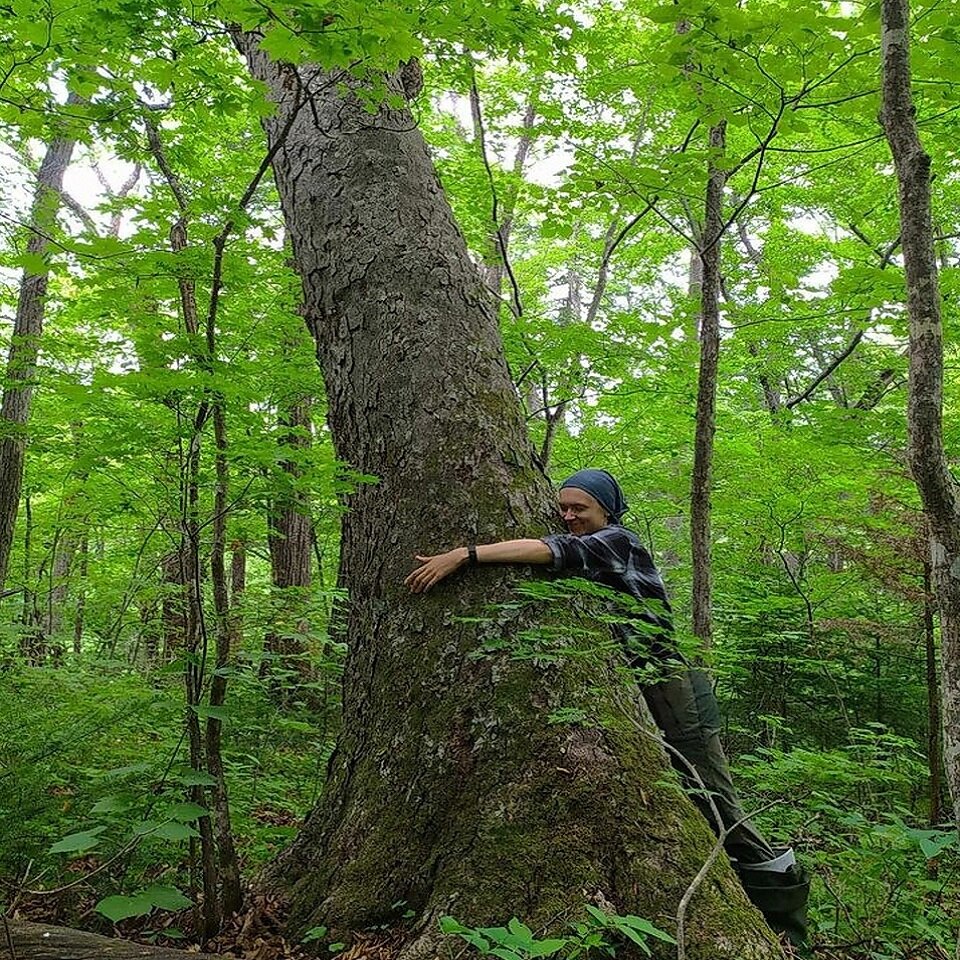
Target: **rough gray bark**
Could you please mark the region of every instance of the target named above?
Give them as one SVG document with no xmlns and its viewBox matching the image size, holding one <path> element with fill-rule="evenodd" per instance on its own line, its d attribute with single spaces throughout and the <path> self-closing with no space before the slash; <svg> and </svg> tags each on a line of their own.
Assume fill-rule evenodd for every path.
<svg viewBox="0 0 960 960">
<path fill-rule="evenodd" d="M 942 654 L 942 681 L 945 772 L 952 799 L 955 822 L 960 823 L 960 493 L 948 467 L 943 440 L 943 338 L 937 264 L 931 212 L 930 159 L 920 142 L 911 89 L 909 38 L 909 10 L 907 0 L 882 0 L 882 60 L 883 66 L 881 119 L 894 161 L 897 176 L 902 247 L 905 268 L 910 349 L 908 414 L 908 460 L 924 506 L 930 533 L 932 578 L 940 613 Z"/>
<path fill-rule="evenodd" d="M 0 943 L 5 954 L 18 960 L 214 960 L 213 955 L 152 946 L 111 938 L 63 927 L 4 919 L 0 928 Z"/>
<path fill-rule="evenodd" d="M 693 632 L 706 648 L 712 643 L 711 502 L 712 468 L 719 345 L 720 247 L 723 224 L 723 191 L 726 173 L 711 159 L 709 164 L 701 247 L 699 253 L 702 269 L 700 323 L 700 350 L 693 471 L 691 485 L 692 613 Z M 709 143 L 712 152 L 723 152 L 725 145 L 725 122 L 721 121 L 710 130 Z"/>
<path fill-rule="evenodd" d="M 443 196 L 420 133 L 406 109 L 384 105 L 373 116 L 336 84 L 353 80 L 270 62 L 249 35 L 235 33 L 254 76 L 266 83 L 279 109 L 265 124 L 270 143 L 287 134 L 272 163 L 303 287 L 305 310 L 328 390 L 329 422 L 338 458 L 380 479 L 353 492 L 343 524 L 340 581 L 349 592 L 342 728 L 322 798 L 291 847 L 274 863 L 265 880 L 290 893 L 292 930 L 320 923 L 342 932 L 394 919 L 398 900 L 419 916 L 407 956 L 437 949 L 437 917 L 450 912 L 467 922 L 498 922 L 520 914 L 536 927 L 553 925 L 598 893 L 622 912 L 639 913 L 669 928 L 682 895 L 713 845 L 705 823 L 665 780 L 668 766 L 658 746 L 628 723 L 601 721 L 622 716 L 614 698 L 626 691 L 606 662 L 514 660 L 504 653 L 476 656 L 485 641 L 515 640 L 518 634 L 553 616 L 560 646 L 572 643 L 573 614 L 561 603 L 542 610 L 482 610 L 511 598 L 518 573 L 506 567 L 466 572 L 425 597 L 410 595 L 401 583 L 416 555 L 456 544 L 542 534 L 555 522 L 553 495 L 535 460 L 502 351 L 495 313 Z M 688 922 L 688 958 L 775 957 L 781 954 L 726 866 L 720 866 L 696 896 Z M 561 705 L 584 708 L 588 719 L 573 725 L 548 723 L 549 712 Z M 315 90 L 309 108 L 297 109 L 305 88 Z"/>
<path fill-rule="evenodd" d="M 49 272 L 26 267 L 23 273 L 7 362 L 0 416 L 0 593 L 5 583 L 18 512 L 23 475 L 26 428 L 30 415 L 40 341 L 42 334 Z M 73 154 L 75 138 L 65 135 L 53 140 L 48 147 L 40 167 L 30 219 L 30 233 L 26 246 L 26 253 L 42 257 L 47 253 L 50 232 L 60 207 L 64 174 Z M 67 105 L 72 107 L 81 101 L 74 93 L 69 95 Z"/>
</svg>

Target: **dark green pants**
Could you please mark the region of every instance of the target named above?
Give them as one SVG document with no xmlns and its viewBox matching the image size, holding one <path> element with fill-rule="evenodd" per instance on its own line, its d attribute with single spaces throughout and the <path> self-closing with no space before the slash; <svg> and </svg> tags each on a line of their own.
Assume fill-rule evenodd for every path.
<svg viewBox="0 0 960 960">
<path fill-rule="evenodd" d="M 725 830 L 744 819 L 745 815 L 730 776 L 727 762 L 719 738 L 721 726 L 719 708 L 709 679 L 703 671 L 686 669 L 678 677 L 643 687 L 643 694 L 655 722 L 663 733 L 665 739 L 696 771 L 711 798 Z M 731 858 L 742 864 L 760 863 L 774 859 L 777 854 L 750 821 L 746 820 L 734 829 L 727 838 L 724 847 Z M 710 803 L 684 763 L 671 753 L 670 758 L 691 798 L 718 834 L 719 830 Z"/>
<path fill-rule="evenodd" d="M 644 698 L 667 743 L 683 756 L 685 763 L 670 752 L 671 761 L 691 797 L 718 835 L 720 831 L 714 811 L 719 815 L 723 829 L 731 829 L 725 841 L 725 850 L 734 863 L 748 897 L 762 911 L 772 929 L 785 934 L 796 945 L 806 940 L 806 907 L 810 880 L 798 865 L 781 872 L 751 869 L 751 865 L 763 864 L 779 855 L 745 816 L 731 778 L 719 737 L 721 726 L 718 705 L 708 676 L 703 671 L 684 668 L 678 676 L 642 687 Z M 702 783 L 702 789 L 686 765 L 693 766 Z M 704 788 L 712 800 L 712 807 L 704 793 Z"/>
</svg>

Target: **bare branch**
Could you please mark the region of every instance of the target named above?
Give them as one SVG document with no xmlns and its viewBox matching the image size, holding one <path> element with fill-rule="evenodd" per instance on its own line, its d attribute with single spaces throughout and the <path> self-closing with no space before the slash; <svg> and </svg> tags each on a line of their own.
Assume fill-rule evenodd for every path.
<svg viewBox="0 0 960 960">
<path fill-rule="evenodd" d="M 790 409 L 810 398 L 815 391 L 840 365 L 846 359 L 852 354 L 863 338 L 864 331 L 860 330 L 853 337 L 848 345 L 812 382 L 802 394 L 786 402 L 785 407 Z"/>
<path fill-rule="evenodd" d="M 61 198 L 65 207 L 77 217 L 90 232 L 98 234 L 96 223 L 86 209 L 70 194 L 63 190 L 61 193 Z"/>
</svg>

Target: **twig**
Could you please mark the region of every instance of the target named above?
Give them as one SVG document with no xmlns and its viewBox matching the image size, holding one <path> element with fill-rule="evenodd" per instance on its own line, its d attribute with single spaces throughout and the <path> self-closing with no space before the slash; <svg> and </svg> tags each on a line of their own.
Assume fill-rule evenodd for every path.
<svg viewBox="0 0 960 960">
<path fill-rule="evenodd" d="M 9 920 L 5 914 L 3 918 L 5 936 L 7 948 L 9 954 L 10 960 L 17 960 L 17 955 L 15 950 L 9 925 Z"/>
<path fill-rule="evenodd" d="M 493 172 L 487 155 L 485 130 L 482 115 L 474 65 L 471 58 L 470 64 L 471 80 L 471 91 L 482 160 L 488 177 L 492 199 L 492 207 L 491 218 L 495 228 L 497 243 L 501 259 L 510 281 L 513 297 L 512 310 L 518 319 L 524 316 L 519 286 L 510 262 L 499 218 L 499 202 Z"/>
<path fill-rule="evenodd" d="M 149 832 L 132 838 L 112 857 L 82 876 L 59 887 L 43 890 L 27 890 L 21 891 L 33 896 L 48 896 L 61 893 L 87 881 L 91 877 L 102 871 L 117 861 L 140 842 L 143 837 L 149 836 Z"/>
</svg>

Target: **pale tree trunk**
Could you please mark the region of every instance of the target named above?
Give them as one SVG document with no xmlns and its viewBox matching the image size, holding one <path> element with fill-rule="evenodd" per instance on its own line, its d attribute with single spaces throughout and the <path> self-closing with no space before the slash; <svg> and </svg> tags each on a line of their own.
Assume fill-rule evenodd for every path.
<svg viewBox="0 0 960 960">
<path fill-rule="evenodd" d="M 930 158 L 920 142 L 911 90 L 909 42 L 909 12 L 907 0 L 882 0 L 883 101 L 881 119 L 895 164 L 898 184 L 902 246 L 905 269 L 910 338 L 908 422 L 908 457 L 929 524 L 933 589 L 940 609 L 945 772 L 953 804 L 954 821 L 960 825 L 960 576 L 960 493 L 950 471 L 944 449 L 942 423 L 943 387 L 943 339 L 937 266 L 931 217 Z"/>
<path fill-rule="evenodd" d="M 691 487 L 692 609 L 693 631 L 705 648 L 712 643 L 711 496 L 713 448 L 714 444 L 716 395 L 719 354 L 719 309 L 721 254 L 721 236 L 723 229 L 723 192 L 726 174 L 712 156 L 709 164 L 701 248 L 699 253 L 702 266 L 701 301 L 699 332 L 700 349 L 693 471 Z M 725 146 L 725 121 L 710 129 L 709 145 L 713 155 L 722 154 Z"/>
<path fill-rule="evenodd" d="M 53 640 L 59 636 L 62 625 L 64 607 L 67 599 L 70 573 L 78 543 L 76 532 L 68 527 L 58 530 L 54 546 L 54 556 L 51 570 L 45 610 L 43 632 L 48 639 Z"/>
<path fill-rule="evenodd" d="M 411 596 L 402 584 L 415 556 L 458 544 L 545 533 L 555 514 L 551 489 L 536 464 L 504 357 L 494 311 L 443 195 L 419 131 L 406 108 L 383 105 L 373 116 L 344 88 L 355 81 L 314 69 L 273 63 L 237 30 L 254 76 L 267 84 L 278 111 L 264 122 L 271 145 L 283 141 L 272 162 L 328 394 L 329 422 L 338 458 L 380 479 L 353 492 L 342 528 L 341 583 L 349 592 L 343 724 L 320 804 L 265 879 L 291 896 L 291 931 L 322 923 L 337 931 L 364 929 L 412 909 L 418 917 L 408 955 L 437 950 L 437 917 L 451 911 L 466 922 L 497 922 L 523 915 L 536 929 L 553 926 L 599 892 L 615 908 L 670 926 L 681 896 L 712 848 L 710 830 L 688 802 L 665 783 L 667 763 L 658 746 L 627 722 L 605 727 L 598 717 L 619 716 L 626 683 L 601 662 L 563 661 L 549 665 L 499 654 L 475 657 L 485 638 L 508 639 L 550 616 L 558 628 L 578 622 L 565 604 L 497 611 L 490 622 L 461 619 L 513 598 L 517 572 L 505 567 L 468 571 L 425 596 Z M 781 954 L 726 866 L 721 864 L 694 899 L 686 946 L 689 960 L 773 957 Z M 552 708 L 582 707 L 590 719 L 574 725 L 548 723 Z M 298 109 L 303 89 L 313 91 L 310 108 Z"/>
<path fill-rule="evenodd" d="M 940 712 L 940 687 L 938 676 L 935 636 L 935 599 L 932 594 L 932 573 L 929 560 L 925 560 L 923 566 L 923 578 L 924 596 L 922 612 L 922 633 L 924 645 L 928 707 L 927 714 L 927 737 L 928 795 L 929 801 L 928 822 L 932 825 L 940 824 L 941 818 L 941 790 L 943 775 Z"/>
<path fill-rule="evenodd" d="M 7 363 L 0 416 L 0 593 L 5 583 L 18 512 L 23 475 L 26 427 L 29 420 L 40 340 L 42 333 L 49 271 L 28 265 L 23 272 Z M 27 253 L 41 258 L 47 254 L 50 230 L 54 227 L 60 206 L 64 174 L 73 154 L 76 139 L 62 135 L 50 143 L 40 167 L 30 219 L 30 233 L 26 246 Z M 71 93 L 66 104 L 73 107 L 81 100 Z"/>
</svg>

